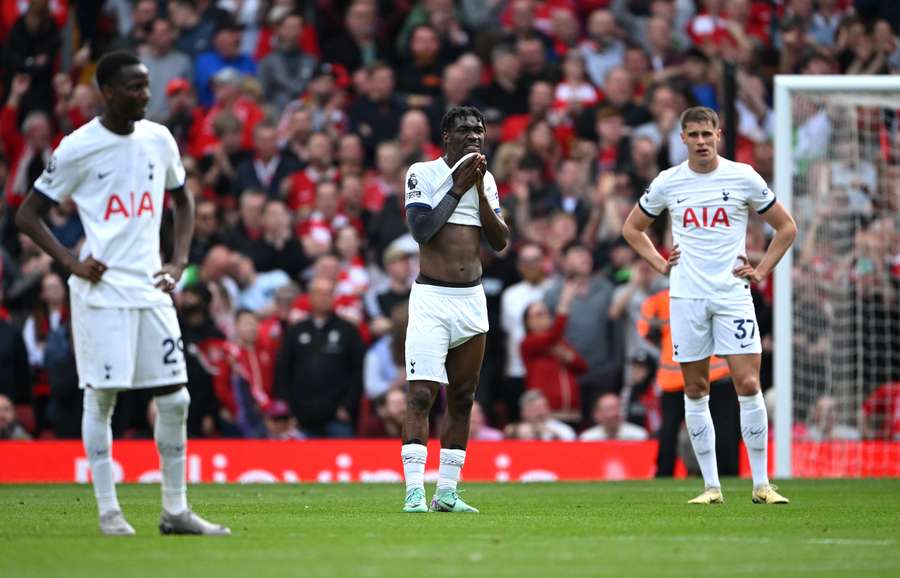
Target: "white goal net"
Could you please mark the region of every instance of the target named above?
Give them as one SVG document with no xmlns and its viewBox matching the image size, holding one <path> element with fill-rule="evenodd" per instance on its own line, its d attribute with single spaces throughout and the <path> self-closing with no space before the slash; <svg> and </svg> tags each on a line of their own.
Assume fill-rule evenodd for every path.
<svg viewBox="0 0 900 578">
<path fill-rule="evenodd" d="M 804 77 L 776 77 L 776 193 L 789 207 L 798 225 L 798 236 L 790 257 L 776 276 L 775 323 L 775 395 L 776 474 L 780 476 L 845 476 L 900 475 L 900 77 Z"/>
</svg>

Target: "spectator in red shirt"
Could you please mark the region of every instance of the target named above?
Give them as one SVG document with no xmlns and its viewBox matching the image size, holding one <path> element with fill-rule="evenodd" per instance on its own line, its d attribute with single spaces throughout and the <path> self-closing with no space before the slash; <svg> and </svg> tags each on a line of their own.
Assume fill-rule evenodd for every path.
<svg viewBox="0 0 900 578">
<path fill-rule="evenodd" d="M 565 339 L 564 335 L 569 308 L 579 286 L 570 281 L 563 285 L 555 319 L 552 319 L 547 306 L 540 300 L 533 303 L 526 309 L 524 320 L 527 333 L 520 346 L 523 361 L 526 368 L 526 388 L 542 391 L 547 398 L 555 417 L 576 422 L 580 414 L 580 401 L 577 375 L 587 370 L 586 362 Z"/>
<path fill-rule="evenodd" d="M 331 138 L 325 133 L 317 132 L 310 136 L 307 146 L 309 164 L 302 170 L 295 173 L 286 181 L 288 206 L 297 213 L 300 219 L 306 218 L 312 211 L 317 201 L 317 187 L 324 183 L 336 184 L 339 180 L 338 170 L 333 166 L 333 144 Z"/>
<path fill-rule="evenodd" d="M 380 399 L 375 404 L 375 412 L 369 415 L 361 427 L 361 437 L 370 438 L 400 438 L 405 420 L 406 412 L 406 394 L 403 389 L 392 388 Z"/>
<path fill-rule="evenodd" d="M 242 142 L 242 149 L 253 149 L 253 133 L 255 127 L 265 116 L 261 108 L 251 99 L 245 96 L 242 89 L 243 77 L 239 71 L 230 67 L 225 67 L 216 73 L 212 78 L 214 98 L 214 103 L 205 116 L 199 130 L 195 131 L 191 147 L 191 155 L 197 158 L 213 151 L 216 143 L 216 139 L 213 127 L 214 121 L 221 112 L 227 110 L 234 114 L 241 122 L 243 127 Z"/>
<path fill-rule="evenodd" d="M 275 352 L 257 347 L 258 323 L 256 315 L 248 310 L 239 310 L 236 315 L 236 333 L 234 342 L 229 343 L 226 350 L 229 362 L 227 375 L 217 380 L 216 393 L 222 408 L 223 419 L 232 425 L 242 437 L 265 437 L 265 431 L 262 415 L 271 402 L 271 398 L 274 378 Z"/>
<path fill-rule="evenodd" d="M 900 381 L 894 381 L 882 385 L 869 395 L 863 404 L 864 430 L 866 438 L 885 440 L 900 440 Z"/>
<path fill-rule="evenodd" d="M 53 149 L 62 136 L 53 134 L 48 114 L 41 110 L 32 110 L 23 120 L 21 133 L 18 126 L 19 108 L 32 82 L 29 75 L 21 73 L 15 75 L 7 102 L 0 115 L 0 130 L 3 147 L 9 160 L 9 173 L 6 185 L 7 202 L 13 207 L 17 207 L 51 160 Z"/>
<path fill-rule="evenodd" d="M 331 248 L 334 237 L 337 230 L 350 223 L 349 219 L 339 211 L 340 203 L 339 193 L 336 184 L 330 180 L 320 182 L 316 188 L 314 210 L 310 213 L 308 218 L 297 223 L 297 236 L 301 238 L 304 249 L 309 256 L 314 258 L 328 252 Z"/>
<path fill-rule="evenodd" d="M 402 157 L 400 147 L 396 141 L 386 141 L 379 144 L 376 150 L 375 165 L 376 169 L 368 174 L 365 181 L 362 202 L 365 209 L 374 212 L 380 211 L 384 205 L 385 198 L 391 196 L 398 196 L 403 194 L 406 167 Z"/>
</svg>

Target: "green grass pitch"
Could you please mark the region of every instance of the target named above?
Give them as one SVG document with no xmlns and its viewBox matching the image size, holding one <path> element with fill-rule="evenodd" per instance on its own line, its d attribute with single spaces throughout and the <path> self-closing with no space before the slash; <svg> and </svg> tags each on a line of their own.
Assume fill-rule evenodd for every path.
<svg viewBox="0 0 900 578">
<path fill-rule="evenodd" d="M 163 537 L 158 534 L 159 489 L 152 485 L 124 485 L 118 490 L 124 512 L 139 534 L 133 538 L 103 538 L 97 531 L 94 501 L 89 486 L 0 486 L 0 576 L 54 578 L 153 577 L 219 578 L 320 577 L 589 577 L 864 577 L 900 577 L 900 480 L 785 481 L 779 489 L 793 501 L 789 506 L 757 506 L 750 503 L 750 481 L 726 479 L 723 483 L 727 503 L 720 506 L 689 506 L 684 503 L 700 489 L 697 481 L 656 481 L 568 484 L 464 484 L 466 499 L 483 511 L 478 515 L 400 514 L 403 490 L 399 485 L 355 485 L 191 486 L 188 497 L 198 513 L 231 526 L 232 537 Z"/>
</svg>

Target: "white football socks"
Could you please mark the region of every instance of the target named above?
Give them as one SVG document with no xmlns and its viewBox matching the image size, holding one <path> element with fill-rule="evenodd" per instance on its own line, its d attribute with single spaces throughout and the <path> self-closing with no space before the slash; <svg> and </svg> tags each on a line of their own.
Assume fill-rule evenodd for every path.
<svg viewBox="0 0 900 578">
<path fill-rule="evenodd" d="M 157 415 L 154 431 L 154 437 L 160 457 L 162 502 L 163 509 L 170 514 L 179 514 L 187 509 L 185 468 L 186 464 L 186 449 L 187 437 L 186 426 L 190 397 L 185 386 L 173 393 L 155 397 Z"/>
<path fill-rule="evenodd" d="M 100 515 L 113 511 L 120 510 L 116 490 L 112 465 L 111 449 L 112 441 L 111 420 L 117 396 L 115 391 L 85 388 L 83 401 L 82 436 L 83 443 L 91 471 L 94 491 Z"/>
<path fill-rule="evenodd" d="M 427 458 L 427 448 L 425 445 L 412 443 L 402 445 L 401 454 L 403 465 L 407 492 L 418 487 L 424 491 L 424 478 L 425 466 Z"/>
<path fill-rule="evenodd" d="M 754 488 L 758 488 L 769 484 L 767 472 L 768 417 L 762 392 L 758 392 L 754 395 L 748 396 L 738 396 L 740 407 L 740 420 L 742 437 L 746 446 L 753 479 Z"/>
<path fill-rule="evenodd" d="M 710 488 L 720 488 L 715 449 L 715 433 L 714 426 L 709 408 L 709 394 L 698 399 L 690 399 L 685 394 L 685 421 L 693 449 L 699 464 L 706 487 Z"/>
<path fill-rule="evenodd" d="M 437 483 L 437 492 L 450 491 L 455 491 L 459 480 L 461 470 L 465 461 L 466 451 L 458 449 L 442 449 L 440 451 L 440 458 L 439 475 Z"/>
</svg>

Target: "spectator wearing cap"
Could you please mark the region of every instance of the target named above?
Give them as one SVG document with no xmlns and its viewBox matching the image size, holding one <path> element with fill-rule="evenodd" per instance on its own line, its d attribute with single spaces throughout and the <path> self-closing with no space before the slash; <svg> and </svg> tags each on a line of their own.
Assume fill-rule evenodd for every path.
<svg viewBox="0 0 900 578">
<path fill-rule="evenodd" d="M 242 191 L 248 188 L 264 190 L 270 199 L 280 197 L 281 185 L 282 181 L 301 167 L 290 155 L 283 155 L 278 148 L 276 127 L 271 123 L 264 121 L 254 127 L 253 147 L 252 156 L 241 161 L 235 168 L 235 176 L 232 186 L 232 194 L 236 196 Z"/>
<path fill-rule="evenodd" d="M 380 142 L 394 138 L 398 131 L 401 118 L 406 108 L 404 100 L 395 91 L 395 78 L 393 69 L 385 62 L 376 62 L 367 68 L 368 80 L 366 94 L 356 99 L 349 111 L 349 131 L 361 135 L 368 157 L 374 157 L 375 146 Z"/>
<path fill-rule="evenodd" d="M 189 154 L 191 145 L 195 138 L 195 131 L 199 131 L 203 124 L 206 112 L 196 104 L 196 96 L 190 83 L 186 78 L 179 77 L 171 80 L 167 83 L 165 93 L 167 105 L 167 112 L 160 120 L 170 131 L 178 144 L 182 154 Z"/>
<path fill-rule="evenodd" d="M 175 46 L 177 50 L 188 55 L 193 59 L 209 49 L 216 31 L 216 22 L 214 14 L 210 11 L 200 13 L 197 0 L 173 0 L 169 4 L 169 14 L 173 23 L 178 30 L 177 39 Z"/>
<path fill-rule="evenodd" d="M 214 102 L 214 94 L 212 82 L 220 71 L 227 68 L 233 69 L 240 74 L 254 75 L 256 71 L 256 63 L 249 55 L 240 53 L 241 35 L 244 29 L 243 25 L 233 19 L 226 18 L 218 23 L 213 41 L 212 48 L 198 56 L 195 63 L 195 86 L 197 90 L 199 104 L 210 107 Z"/>
<path fill-rule="evenodd" d="M 316 59 L 300 50 L 298 39 L 302 30 L 304 20 L 296 13 L 287 13 L 278 23 L 273 50 L 259 62 L 258 77 L 267 102 L 277 110 L 283 110 L 286 105 L 303 94 L 313 75 L 316 65 Z"/>
<path fill-rule="evenodd" d="M 164 119 L 168 112 L 168 103 L 166 97 L 166 88 L 172 80 L 192 78 L 192 67 L 190 58 L 185 54 L 173 48 L 175 38 L 172 25 L 169 21 L 163 18 L 158 18 L 152 21 L 146 45 L 141 52 L 141 60 L 147 66 L 149 73 L 151 96 L 147 111 L 147 117 L 152 120 Z"/>
<path fill-rule="evenodd" d="M 405 248 L 401 242 L 393 242 L 384 252 L 382 262 L 388 278 L 382 283 L 374 286 L 367 292 L 364 300 L 367 314 L 370 319 L 369 327 L 373 335 L 383 335 L 391 329 L 391 312 L 395 306 L 408 300 L 412 284 L 413 274 L 412 254 Z"/>
<path fill-rule="evenodd" d="M 595 425 L 580 434 L 579 441 L 608 441 L 612 440 L 625 441 L 644 441 L 649 437 L 646 429 L 624 420 L 619 396 L 614 393 L 606 393 L 597 399 L 594 406 L 593 417 Z"/>
<path fill-rule="evenodd" d="M 345 30 L 326 45 L 324 52 L 324 61 L 340 64 L 351 74 L 363 67 L 368 66 L 379 60 L 389 60 L 391 53 L 388 45 L 376 36 L 378 21 L 377 9 L 374 3 L 364 0 L 354 0 L 345 14 Z"/>
<path fill-rule="evenodd" d="M 478 91 L 478 96 L 486 107 L 500 110 L 506 115 L 526 114 L 528 110 L 528 99 L 529 89 L 521 79 L 521 61 L 513 48 L 501 44 L 492 51 L 491 56 L 493 75 L 491 83 Z"/>
<path fill-rule="evenodd" d="M 274 440 L 302 440 L 304 437 L 297 427 L 297 420 L 291 413 L 290 408 L 284 401 L 276 399 L 272 401 L 263 413 L 267 439 Z"/>
</svg>

